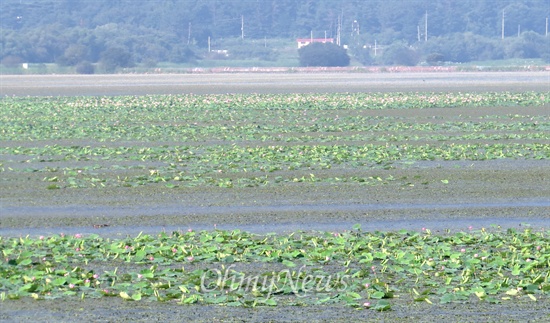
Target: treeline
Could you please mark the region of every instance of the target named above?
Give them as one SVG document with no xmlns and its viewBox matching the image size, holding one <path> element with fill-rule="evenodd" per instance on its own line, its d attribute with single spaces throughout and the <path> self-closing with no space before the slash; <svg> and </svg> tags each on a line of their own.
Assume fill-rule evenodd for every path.
<svg viewBox="0 0 550 323">
<path fill-rule="evenodd" d="M 153 65 L 157 62 L 188 62 L 201 57 L 212 42 L 241 39 L 241 49 L 238 42 L 231 49 L 240 58 L 276 59 L 276 49 L 265 46 L 250 47 L 250 40 L 340 37 L 341 43 L 350 46 L 350 53 L 365 63 L 414 64 L 424 60 L 463 62 L 484 59 L 548 57 L 550 45 L 546 36 L 546 20 L 550 13 L 550 7 L 547 0 L 339 0 L 151 0 L 144 1 L 126 0 L 2 0 L 0 15 L 0 59 L 4 62 L 56 62 L 63 65 L 74 65 L 86 62 L 102 62 L 107 69 L 139 63 Z M 382 49 L 383 57 L 373 57 L 374 42 Z M 502 39 L 503 12 L 504 16 L 504 39 Z"/>
</svg>

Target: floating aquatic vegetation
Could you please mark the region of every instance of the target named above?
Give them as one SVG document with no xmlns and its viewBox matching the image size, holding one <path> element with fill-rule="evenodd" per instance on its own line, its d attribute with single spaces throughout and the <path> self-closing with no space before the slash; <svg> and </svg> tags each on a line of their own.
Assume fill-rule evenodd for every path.
<svg viewBox="0 0 550 323">
<path fill-rule="evenodd" d="M 70 297 L 93 298 L 117 296 L 130 301 L 175 301 L 181 304 L 200 303 L 239 306 L 313 305 L 335 303 L 378 310 L 389 310 L 395 301 L 439 303 L 461 302 L 473 298 L 491 303 L 510 302 L 519 299 L 535 300 L 550 296 L 550 274 L 549 231 L 544 229 L 502 230 L 495 228 L 435 234 L 424 228 L 420 231 L 363 232 L 357 224 L 352 230 L 340 232 L 294 232 L 290 234 L 269 234 L 261 235 L 240 231 L 181 231 L 116 239 L 104 238 L 94 234 L 86 236 L 79 234 L 12 238 L 0 237 L 0 295 L 2 300 L 29 297 L 44 299 Z"/>
</svg>

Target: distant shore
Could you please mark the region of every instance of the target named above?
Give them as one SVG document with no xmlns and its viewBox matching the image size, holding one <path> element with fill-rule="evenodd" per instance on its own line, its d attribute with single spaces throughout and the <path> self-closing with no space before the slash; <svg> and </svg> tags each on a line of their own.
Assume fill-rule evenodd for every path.
<svg viewBox="0 0 550 323">
<path fill-rule="evenodd" d="M 94 96 L 182 94 L 268 93 L 318 93 L 399 92 L 403 91 L 414 92 L 511 91 L 550 91 L 550 71 L 494 72 L 466 72 L 439 70 L 446 67 L 433 67 L 429 73 L 418 66 L 409 70 L 396 70 L 390 73 L 344 72 L 335 68 L 323 70 L 305 68 L 296 73 L 266 72 L 258 69 L 252 72 L 235 69 L 227 69 L 220 72 L 199 72 L 180 74 L 159 73 L 155 74 L 134 74 L 76 75 L 72 74 L 54 75 L 0 75 L 0 96 Z"/>
</svg>

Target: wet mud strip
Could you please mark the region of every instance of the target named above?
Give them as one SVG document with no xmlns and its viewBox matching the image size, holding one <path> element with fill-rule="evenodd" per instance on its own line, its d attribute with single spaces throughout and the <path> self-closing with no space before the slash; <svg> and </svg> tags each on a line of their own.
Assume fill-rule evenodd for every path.
<svg viewBox="0 0 550 323">
<path fill-rule="evenodd" d="M 247 73 L 213 74 L 166 74 L 144 75 L 137 74 L 97 75 L 0 75 L 0 96 L 73 96 L 179 94 L 270 93 L 324 93 L 347 92 L 385 92 L 408 91 L 431 92 L 500 91 L 550 91 L 550 71 L 539 72 L 457 72 L 417 73 Z"/>
</svg>

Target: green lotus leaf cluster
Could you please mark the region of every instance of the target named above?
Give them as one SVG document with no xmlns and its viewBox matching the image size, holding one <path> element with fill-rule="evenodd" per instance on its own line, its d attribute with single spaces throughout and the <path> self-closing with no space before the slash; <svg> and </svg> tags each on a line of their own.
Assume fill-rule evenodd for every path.
<svg viewBox="0 0 550 323">
<path fill-rule="evenodd" d="M 550 119 L 546 114 L 468 115 L 442 116 L 438 109 L 464 108 L 473 111 L 497 107 L 546 107 L 550 102 L 548 92 L 486 92 L 482 93 L 400 93 L 276 94 L 178 95 L 150 96 L 24 98 L 4 98 L 0 100 L 0 170 L 5 174 L 37 173 L 45 189 L 120 187 L 163 185 L 168 188 L 204 186 L 219 187 L 250 187 L 299 183 L 334 183 L 347 182 L 365 185 L 382 185 L 396 180 L 391 175 L 381 178 L 365 173 L 370 169 L 379 167 L 389 169 L 395 164 L 422 161 L 474 161 L 504 159 L 550 159 Z M 414 115 L 422 110 L 434 113 Z M 404 113 L 386 113 L 398 110 Z"/>
<path fill-rule="evenodd" d="M 238 230 L 182 231 L 117 239 L 105 238 L 94 234 L 86 236 L 79 234 L 12 238 L 0 237 L 0 295 L 3 300 L 31 297 L 35 299 L 120 297 L 129 301 L 176 301 L 181 304 L 224 304 L 230 306 L 259 306 L 337 304 L 388 311 L 394 302 L 458 303 L 473 299 L 494 303 L 546 299 L 550 296 L 550 232 L 546 229 L 504 230 L 496 228 L 432 234 L 430 230 L 389 232 L 364 232 L 357 224 L 352 230 L 341 232 L 296 232 L 289 234 L 255 234 Z"/>
</svg>

